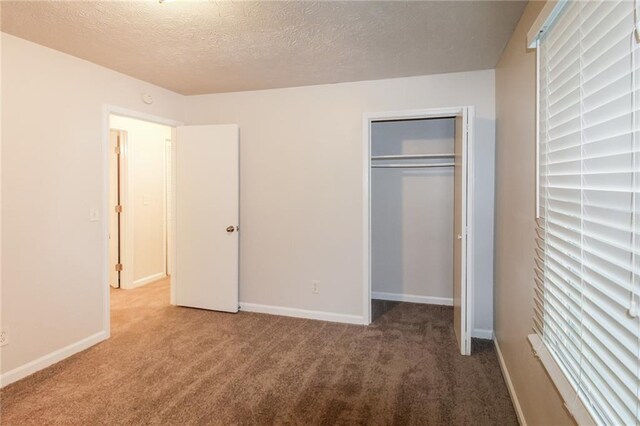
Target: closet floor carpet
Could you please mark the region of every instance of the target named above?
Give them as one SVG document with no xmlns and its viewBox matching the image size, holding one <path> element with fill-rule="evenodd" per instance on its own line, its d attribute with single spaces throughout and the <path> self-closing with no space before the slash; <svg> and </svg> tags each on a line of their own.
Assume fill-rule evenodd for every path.
<svg viewBox="0 0 640 426">
<path fill-rule="evenodd" d="M 249 313 L 228 314 L 169 306 L 169 281 L 163 280 L 135 290 L 112 290 L 112 338 L 5 388 L 0 391 L 1 422 L 5 425 L 82 424 L 255 424 L 328 425 L 339 424 L 406 425 L 517 425 L 517 419 L 501 374 L 493 344 L 488 341 L 474 341 L 473 356 L 459 356 L 452 326 L 452 308 L 404 303 L 384 304 L 385 311 L 368 327 Z"/>
</svg>

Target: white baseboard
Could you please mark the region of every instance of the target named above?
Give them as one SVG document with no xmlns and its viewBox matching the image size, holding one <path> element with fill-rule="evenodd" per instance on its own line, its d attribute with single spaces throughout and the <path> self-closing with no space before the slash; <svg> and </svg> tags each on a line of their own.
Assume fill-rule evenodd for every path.
<svg viewBox="0 0 640 426">
<path fill-rule="evenodd" d="M 105 330 L 97 333 L 65 347 L 50 353 L 35 360 L 0 375 L 0 387 L 4 387 L 8 385 L 56 363 L 107 339 L 109 335 Z"/>
<path fill-rule="evenodd" d="M 496 338 L 493 339 L 500 366 L 505 381 L 515 410 L 517 415 L 518 420 L 521 426 L 527 426 L 527 424 L 520 404 L 508 371 L 501 351 L 498 342 Z"/>
<path fill-rule="evenodd" d="M 240 302 L 240 310 L 246 312 L 251 312 L 285 316 L 302 318 L 334 322 L 364 325 L 364 318 L 361 316 L 342 314 L 320 311 L 314 311 L 294 308 L 266 305 Z"/>
<path fill-rule="evenodd" d="M 404 294 L 382 292 L 372 291 L 371 295 L 372 299 L 406 302 L 415 303 L 427 304 L 440 305 L 453 306 L 453 299 L 440 297 L 423 296 Z"/>
<path fill-rule="evenodd" d="M 132 285 L 129 289 L 137 288 L 150 283 L 167 277 L 166 273 L 164 272 L 161 272 L 154 274 L 134 281 Z"/>
<path fill-rule="evenodd" d="M 489 329 L 474 329 L 471 334 L 473 338 L 476 338 L 489 340 L 493 340 L 494 336 L 493 335 L 493 330 Z"/>
</svg>

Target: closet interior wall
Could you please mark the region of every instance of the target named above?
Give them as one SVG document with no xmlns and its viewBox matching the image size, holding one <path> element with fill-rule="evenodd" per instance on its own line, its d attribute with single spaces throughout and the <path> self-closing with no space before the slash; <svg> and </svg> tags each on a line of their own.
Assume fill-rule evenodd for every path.
<svg viewBox="0 0 640 426">
<path fill-rule="evenodd" d="M 453 157 L 375 160 L 378 156 L 422 154 L 453 154 L 455 118 L 372 122 L 371 136 L 372 174 L 371 180 L 372 298 L 434 304 L 451 305 L 453 294 L 453 229 L 454 207 L 454 167 L 405 167 L 410 165 L 441 164 L 453 164 Z M 381 165 L 393 165 L 382 169 Z"/>
</svg>

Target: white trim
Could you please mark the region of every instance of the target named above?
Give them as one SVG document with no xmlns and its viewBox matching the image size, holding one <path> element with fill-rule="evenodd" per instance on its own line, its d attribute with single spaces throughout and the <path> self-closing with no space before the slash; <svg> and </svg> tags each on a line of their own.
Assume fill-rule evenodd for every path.
<svg viewBox="0 0 640 426">
<path fill-rule="evenodd" d="M 463 317 L 466 321 L 466 328 L 468 335 L 467 342 L 466 355 L 471 355 L 471 338 L 473 335 L 473 327 L 475 311 L 475 284 L 475 229 L 473 225 L 475 202 L 475 160 L 474 149 L 475 127 L 475 106 L 463 107 L 463 116 L 466 117 L 466 131 L 467 139 L 466 148 L 467 162 L 466 167 L 463 167 L 463 177 L 466 172 L 466 187 L 463 188 L 466 195 L 463 200 L 466 211 L 463 224 L 463 229 L 466 229 L 466 239 L 463 239 L 463 254 L 467 269 L 463 270 L 466 294 L 463 293 L 464 301 L 466 308 L 465 316 Z"/>
<path fill-rule="evenodd" d="M 393 293 L 373 291 L 371 293 L 371 298 L 374 299 L 394 301 L 415 303 L 424 304 L 438 305 L 453 306 L 453 299 L 444 297 L 423 296 L 417 295 Z"/>
<path fill-rule="evenodd" d="M 175 135 L 175 127 L 182 125 L 183 123 L 178 121 L 135 111 L 107 104 L 103 104 L 102 131 L 102 156 L 103 178 L 103 195 L 101 212 L 102 222 L 102 239 L 103 277 L 102 281 L 103 293 L 103 331 L 106 339 L 110 337 L 110 304 L 109 265 L 109 231 L 108 226 L 109 202 L 108 198 L 109 194 L 109 143 L 110 115 L 117 115 L 142 120 L 173 127 L 172 136 Z M 171 291 L 173 295 L 173 279 L 171 282 Z"/>
<path fill-rule="evenodd" d="M 52 365 L 107 339 L 109 337 L 107 331 L 101 331 L 97 333 L 41 357 L 5 373 L 0 376 L 0 387 L 4 387 Z"/>
<path fill-rule="evenodd" d="M 110 211 L 109 206 L 110 172 L 110 111 L 107 106 L 103 106 L 102 127 L 102 156 L 103 178 L 103 196 L 101 209 L 102 229 L 102 240 L 103 277 L 102 281 L 103 301 L 103 306 L 102 325 L 103 331 L 106 335 L 105 339 L 110 337 L 110 295 L 111 287 L 109 283 L 109 269 L 110 265 L 109 258 L 109 215 Z"/>
<path fill-rule="evenodd" d="M 547 347 L 542 340 L 537 334 L 532 334 L 527 337 L 533 349 L 534 354 L 541 362 L 562 398 L 567 409 L 579 426 L 588 425 L 596 425 L 596 421 L 592 417 L 587 408 L 582 402 L 577 393 Z"/>
<path fill-rule="evenodd" d="M 134 281 L 132 285 L 129 289 L 140 287 L 150 283 L 167 277 L 167 274 L 164 272 L 158 272 L 160 273 L 153 274 L 151 275 Z"/>
<path fill-rule="evenodd" d="M 176 262 L 176 211 L 177 195 L 175 190 L 176 186 L 177 169 L 176 164 L 177 153 L 176 149 L 177 145 L 177 127 L 173 127 L 171 134 L 172 141 L 171 146 L 170 160 L 171 164 L 171 176 L 170 180 L 171 184 L 170 193 L 171 191 L 170 204 L 171 213 L 169 216 L 170 222 L 170 231 L 171 233 L 168 238 L 170 246 L 169 251 L 171 258 L 169 262 L 171 266 L 170 289 L 170 305 L 176 305 L 177 291 L 175 283 L 177 282 L 177 273 L 175 268 Z"/>
<path fill-rule="evenodd" d="M 519 401 L 512 381 L 505 362 L 500 348 L 498 342 L 497 338 L 494 338 L 494 343 L 500 367 L 502 374 L 507 386 L 509 394 L 517 416 L 519 422 L 521 426 L 527 426 L 523 411 Z"/>
<path fill-rule="evenodd" d="M 168 218 L 167 211 L 168 199 L 167 188 L 168 180 L 167 175 L 169 171 L 167 164 L 168 157 L 167 150 L 167 141 L 166 137 L 164 142 L 163 157 L 163 206 L 162 210 L 163 214 L 163 239 L 162 243 L 164 255 L 162 261 L 162 271 L 164 272 L 165 278 L 168 274 L 168 262 L 167 258 L 168 252 Z"/>
<path fill-rule="evenodd" d="M 493 340 L 494 337 L 493 330 L 489 329 L 481 329 L 477 328 L 472 330 L 471 337 L 473 338 L 489 340 Z"/>
<path fill-rule="evenodd" d="M 131 118 L 149 122 L 157 124 L 165 125 L 171 127 L 176 127 L 181 126 L 185 123 L 179 121 L 136 111 L 107 104 L 108 105 L 104 105 L 104 109 L 107 115 L 115 115 L 127 118 Z"/>
<path fill-rule="evenodd" d="M 363 317 L 366 325 L 371 323 L 371 309 L 370 305 L 371 297 L 371 200 L 371 123 L 376 121 L 447 117 L 462 117 L 466 120 L 463 125 L 467 133 L 466 150 L 466 166 L 463 170 L 463 183 L 466 195 L 463 207 L 466 211 L 463 220 L 463 230 L 467 229 L 466 237 L 463 241 L 463 264 L 466 265 L 462 277 L 466 287 L 462 295 L 463 315 L 466 337 L 461 353 L 470 354 L 469 344 L 473 321 L 474 279 L 474 229 L 473 225 L 474 163 L 474 146 L 473 141 L 474 135 L 475 111 L 473 106 L 461 107 L 439 108 L 415 110 L 368 113 L 363 113 L 363 244 Z"/>
<path fill-rule="evenodd" d="M 165 139 L 165 148 L 164 152 L 165 162 L 165 171 L 164 175 L 165 179 L 164 210 L 164 221 L 165 225 L 164 234 L 164 246 L 165 250 L 164 267 L 167 277 L 171 274 L 172 267 L 170 243 L 172 222 L 171 224 L 171 207 L 172 189 L 171 184 L 172 178 L 171 173 L 172 143 L 172 139 Z"/>
<path fill-rule="evenodd" d="M 364 319 L 362 316 L 335 313 L 320 311 L 314 311 L 294 308 L 266 305 L 250 303 L 240 302 L 240 311 L 276 315 L 309 319 L 361 325 L 365 324 Z"/>
<path fill-rule="evenodd" d="M 401 120 L 430 118 L 446 118 L 464 115 L 463 114 L 466 107 L 447 107 L 443 108 L 436 108 L 426 109 L 395 111 L 367 113 L 362 114 L 364 118 L 369 120 L 369 122 L 374 121 Z"/>
</svg>

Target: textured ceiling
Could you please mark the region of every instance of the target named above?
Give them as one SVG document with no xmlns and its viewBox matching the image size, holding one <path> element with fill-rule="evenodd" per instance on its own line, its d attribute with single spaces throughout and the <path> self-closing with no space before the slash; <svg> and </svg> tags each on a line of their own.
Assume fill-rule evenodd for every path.
<svg viewBox="0 0 640 426">
<path fill-rule="evenodd" d="M 161 4 L 156 0 L 133 1 L 1 1 L 2 31 L 70 54 L 183 94 L 202 94 L 387 78 L 493 68 L 526 5 L 524 1 L 478 1 L 372 2 L 368 1 L 326 2 L 279 2 L 179 1 Z"/>
</svg>

